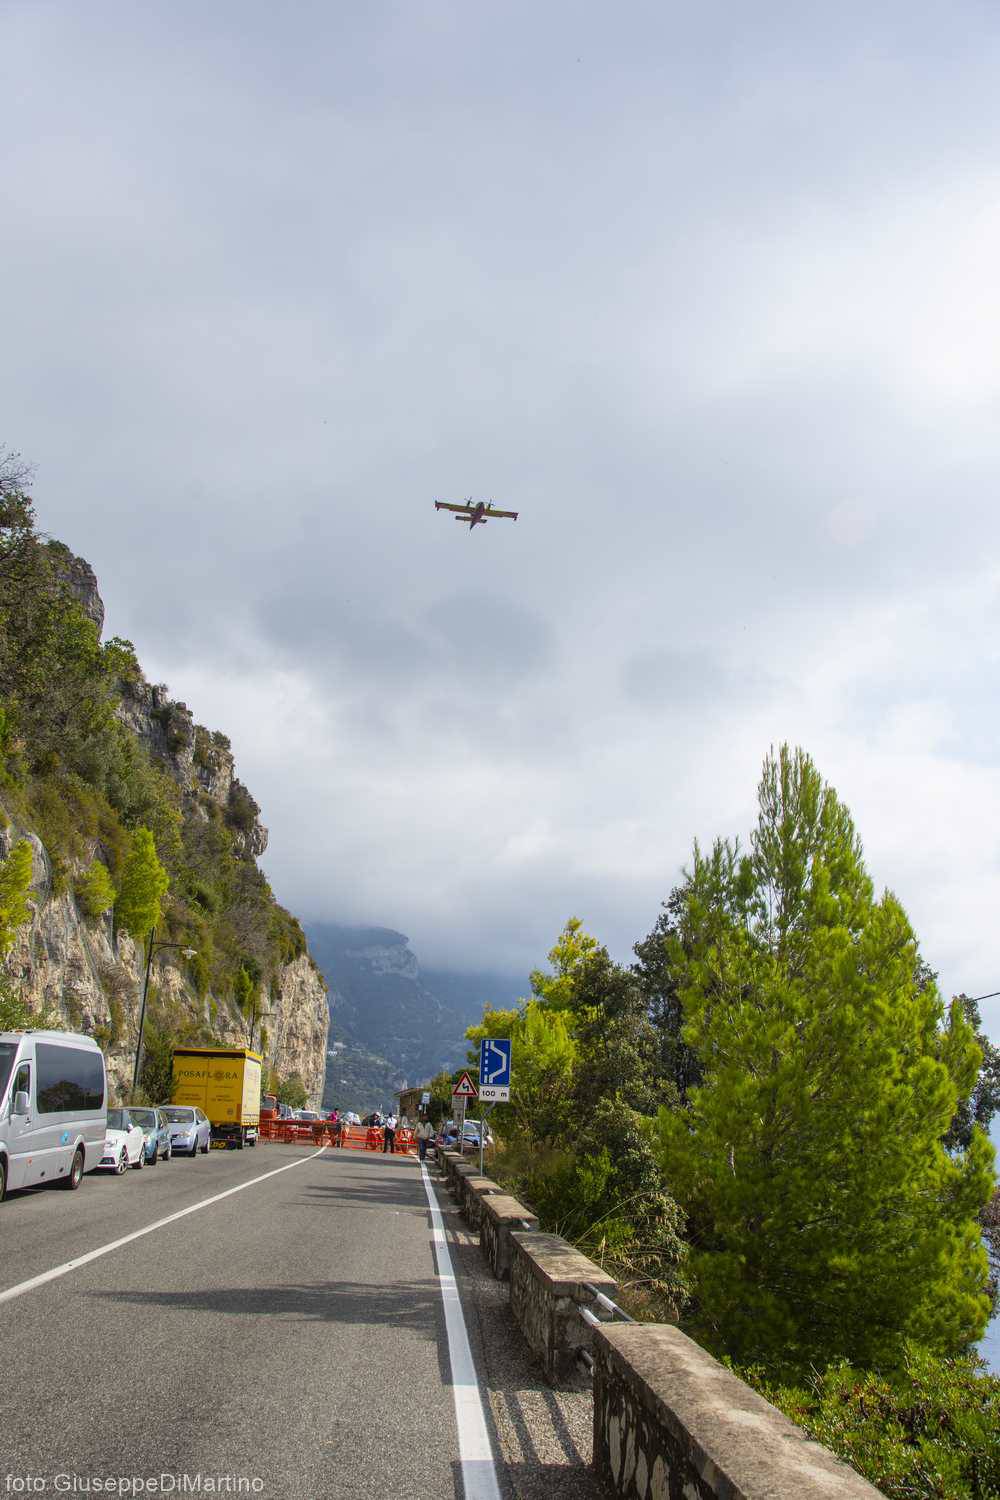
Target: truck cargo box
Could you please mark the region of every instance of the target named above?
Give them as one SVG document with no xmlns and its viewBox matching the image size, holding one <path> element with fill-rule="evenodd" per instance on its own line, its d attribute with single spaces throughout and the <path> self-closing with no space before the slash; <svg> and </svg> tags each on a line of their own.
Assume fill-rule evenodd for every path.
<svg viewBox="0 0 1000 1500">
<path fill-rule="evenodd" d="M 213 1126 L 213 1139 L 231 1141 L 236 1144 L 255 1142 L 260 1115 L 262 1056 L 247 1048 L 209 1047 L 175 1047 L 173 1054 L 172 1103 L 201 1107 Z"/>
</svg>

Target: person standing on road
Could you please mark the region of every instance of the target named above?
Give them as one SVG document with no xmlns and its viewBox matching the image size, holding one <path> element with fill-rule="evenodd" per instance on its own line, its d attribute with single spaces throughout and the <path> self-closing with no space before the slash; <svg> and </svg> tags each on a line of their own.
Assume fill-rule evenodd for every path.
<svg viewBox="0 0 1000 1500">
<path fill-rule="evenodd" d="M 395 1133 L 397 1121 L 396 1116 L 391 1113 L 386 1117 L 384 1124 L 384 1135 L 383 1152 L 395 1153 Z"/>
<path fill-rule="evenodd" d="M 425 1161 L 429 1142 L 433 1140 L 435 1135 L 434 1127 L 428 1118 L 423 1118 L 418 1124 L 416 1130 L 419 1158 L 421 1162 Z"/>
</svg>

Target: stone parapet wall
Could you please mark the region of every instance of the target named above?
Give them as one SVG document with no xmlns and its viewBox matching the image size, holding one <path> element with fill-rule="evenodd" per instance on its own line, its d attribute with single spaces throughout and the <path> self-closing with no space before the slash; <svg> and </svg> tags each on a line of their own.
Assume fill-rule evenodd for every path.
<svg viewBox="0 0 1000 1500">
<path fill-rule="evenodd" d="M 880 1500 L 880 1492 L 805 1433 L 678 1329 L 668 1325 L 612 1324 L 593 1330 L 594 1386 L 594 1467 L 614 1496 L 626 1500 L 816 1500 Z"/>
<path fill-rule="evenodd" d="M 592 1348 L 592 1328 L 580 1315 L 580 1306 L 588 1306 L 596 1315 L 599 1311 L 588 1285 L 613 1301 L 618 1285 L 603 1270 L 558 1236 L 536 1232 L 511 1232 L 511 1311 L 520 1329 L 540 1361 L 549 1384 L 557 1386 L 578 1375 L 574 1368 L 578 1352 Z"/>
<path fill-rule="evenodd" d="M 452 1166 L 449 1175 L 448 1186 L 452 1196 L 461 1208 L 465 1195 L 464 1184 L 467 1179 L 478 1174 L 478 1168 L 468 1163 L 460 1163 Z"/>
<path fill-rule="evenodd" d="M 503 1194 L 482 1197 L 479 1230 L 480 1248 L 498 1281 L 509 1280 L 512 1254 L 511 1233 L 527 1229 L 537 1231 L 539 1221 L 518 1200 Z"/>
<path fill-rule="evenodd" d="M 482 1215 L 482 1201 L 484 1197 L 503 1195 L 503 1189 L 489 1178 L 477 1175 L 464 1177 L 461 1210 L 464 1217 L 471 1228 L 478 1230 Z"/>
<path fill-rule="evenodd" d="M 450 1174 L 452 1166 L 460 1163 L 462 1159 L 459 1153 L 439 1147 L 436 1152 L 438 1165 L 444 1174 L 446 1181 L 450 1181 Z"/>
</svg>

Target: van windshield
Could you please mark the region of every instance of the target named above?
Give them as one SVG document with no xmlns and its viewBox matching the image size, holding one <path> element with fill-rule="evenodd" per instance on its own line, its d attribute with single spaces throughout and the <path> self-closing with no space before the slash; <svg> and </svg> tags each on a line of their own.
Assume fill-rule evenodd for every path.
<svg viewBox="0 0 1000 1500">
<path fill-rule="evenodd" d="M 17 1050 L 17 1043 L 0 1042 L 0 1100 L 2 1100 Z"/>
</svg>

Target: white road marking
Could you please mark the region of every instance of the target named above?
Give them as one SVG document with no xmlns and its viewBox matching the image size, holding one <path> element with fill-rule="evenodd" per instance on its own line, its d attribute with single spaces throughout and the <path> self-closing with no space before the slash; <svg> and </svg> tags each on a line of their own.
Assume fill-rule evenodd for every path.
<svg viewBox="0 0 1000 1500">
<path fill-rule="evenodd" d="M 421 1173 L 430 1208 L 440 1287 L 445 1317 L 465 1500 L 500 1500 L 494 1457 L 486 1422 L 479 1382 L 472 1355 L 443 1221 L 426 1166 L 421 1164 Z"/>
<path fill-rule="evenodd" d="M 173 1213 L 131 1233 L 12 1287 L 0 1292 L 0 1304 L 10 1301 L 67 1274 L 168 1225 L 281 1173 L 300 1166 L 322 1154 L 326 1147 L 322 1147 L 308 1156 L 279 1167 Z"/>
</svg>

